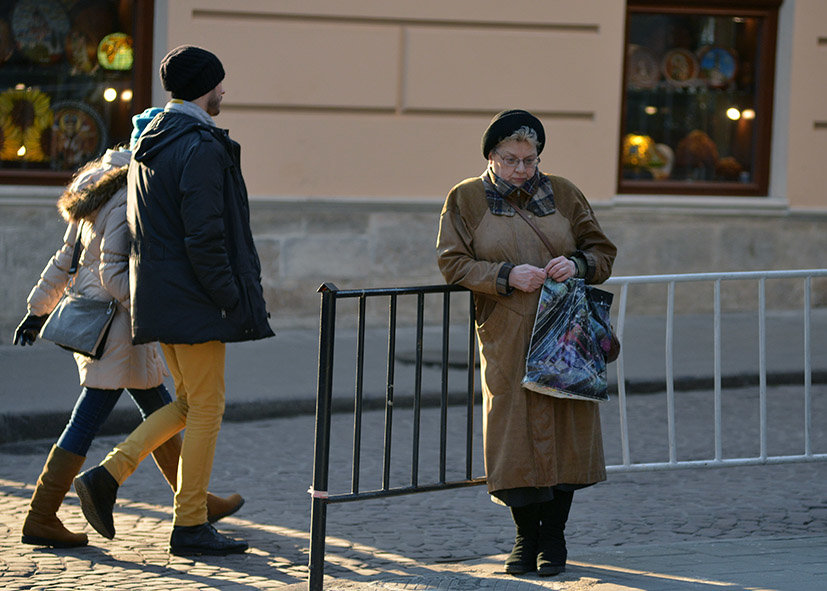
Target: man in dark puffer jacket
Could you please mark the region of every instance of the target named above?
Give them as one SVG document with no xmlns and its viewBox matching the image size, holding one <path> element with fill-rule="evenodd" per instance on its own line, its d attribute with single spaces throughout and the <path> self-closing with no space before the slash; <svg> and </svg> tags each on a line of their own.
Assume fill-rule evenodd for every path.
<svg viewBox="0 0 827 591">
<path fill-rule="evenodd" d="M 130 263 L 133 343 L 160 342 L 175 383 L 177 400 L 155 412 L 99 465 L 76 478 L 75 485 L 86 520 L 103 536 L 114 537 L 113 510 L 117 489 L 150 451 L 186 426 L 175 497 L 170 552 L 179 555 L 244 553 L 248 545 L 218 533 L 206 520 L 206 488 L 210 479 L 215 445 L 224 409 L 225 343 L 272 337 L 260 281 L 261 268 L 250 230 L 247 194 L 240 168 L 240 146 L 211 120 L 220 110 L 224 69 L 216 55 L 197 46 L 179 46 L 162 59 L 160 74 L 165 89 L 171 92 L 172 99 L 149 125 L 135 148 L 129 170 L 127 217 L 133 242 Z"/>
</svg>

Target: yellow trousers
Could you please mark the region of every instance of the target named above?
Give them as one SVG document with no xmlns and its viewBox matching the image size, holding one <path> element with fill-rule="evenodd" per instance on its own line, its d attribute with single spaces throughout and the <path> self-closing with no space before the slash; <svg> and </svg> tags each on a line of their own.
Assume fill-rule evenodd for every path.
<svg viewBox="0 0 827 591">
<path fill-rule="evenodd" d="M 176 400 L 154 412 L 123 441 L 111 451 L 101 464 L 121 484 L 132 474 L 143 459 L 172 436 L 185 428 L 178 469 L 176 493 L 174 499 L 174 525 L 185 526 L 199 525 L 207 522 L 206 498 L 213 462 L 215 447 L 225 407 L 225 344 L 216 341 L 192 345 L 162 344 L 162 349 L 174 380 Z"/>
</svg>

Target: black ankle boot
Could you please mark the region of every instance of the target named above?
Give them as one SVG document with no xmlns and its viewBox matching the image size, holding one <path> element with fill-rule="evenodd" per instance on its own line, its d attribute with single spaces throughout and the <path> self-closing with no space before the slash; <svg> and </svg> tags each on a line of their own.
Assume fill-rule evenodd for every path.
<svg viewBox="0 0 827 591">
<path fill-rule="evenodd" d="M 98 466 L 82 473 L 74 479 L 74 486 L 79 498 L 82 511 L 87 520 L 99 534 L 109 539 L 115 538 L 115 529 L 113 519 L 113 510 L 119 485 L 113 476 L 102 466 Z"/>
<path fill-rule="evenodd" d="M 505 561 L 505 572 L 514 575 L 519 575 L 534 571 L 537 567 L 538 541 L 540 528 L 540 516 L 538 503 L 521 507 L 511 507 L 512 517 L 516 526 L 516 534 L 514 546 L 512 551 Z"/>
<path fill-rule="evenodd" d="M 554 488 L 554 500 L 545 502 L 540 505 L 540 515 L 541 523 L 539 533 L 539 550 L 536 561 L 538 576 L 553 576 L 564 572 L 567 558 L 567 551 L 564 532 L 573 497 L 573 492 L 561 490 Z"/>
<path fill-rule="evenodd" d="M 221 556 L 238 553 L 244 553 L 248 548 L 248 544 L 243 541 L 232 539 L 220 533 L 208 522 L 197 526 L 174 526 L 171 536 L 169 549 L 170 553 L 178 556 L 209 555 Z"/>
</svg>

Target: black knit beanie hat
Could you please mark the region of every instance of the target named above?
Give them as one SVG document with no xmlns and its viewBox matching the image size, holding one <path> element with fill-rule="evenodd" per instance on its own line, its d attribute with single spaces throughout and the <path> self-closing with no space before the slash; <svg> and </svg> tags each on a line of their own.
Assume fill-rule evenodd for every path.
<svg viewBox="0 0 827 591">
<path fill-rule="evenodd" d="M 225 77 L 224 69 L 219 59 L 211 52 L 200 47 L 189 45 L 183 45 L 173 49 L 162 59 L 160 67 L 160 76 L 164 89 L 171 92 L 171 97 L 190 101 L 201 97 L 217 86 Z"/>
<path fill-rule="evenodd" d="M 527 111 L 518 109 L 513 109 L 500 112 L 493 118 L 482 136 L 482 153 L 487 160 L 491 151 L 498 143 L 512 134 L 522 126 L 526 126 L 535 131 L 537 135 L 538 143 L 537 149 L 538 155 L 542 152 L 545 142 L 545 134 L 543 126 L 539 119 Z"/>
</svg>

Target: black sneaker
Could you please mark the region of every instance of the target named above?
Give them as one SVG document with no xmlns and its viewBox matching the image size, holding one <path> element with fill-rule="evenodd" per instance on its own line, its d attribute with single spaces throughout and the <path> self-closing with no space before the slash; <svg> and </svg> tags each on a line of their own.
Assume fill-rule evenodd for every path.
<svg viewBox="0 0 827 591">
<path fill-rule="evenodd" d="M 101 465 L 79 474 L 74 480 L 74 486 L 79 498 L 82 511 L 89 524 L 101 535 L 106 538 L 111 539 L 115 537 L 115 529 L 113 519 L 113 510 L 119 485 L 113 476 Z"/>
<path fill-rule="evenodd" d="M 232 539 L 220 533 L 208 522 L 197 526 L 174 526 L 170 540 L 169 552 L 174 555 L 181 556 L 206 555 L 225 556 L 223 555 L 244 553 L 248 548 L 248 544 L 243 541 Z"/>
</svg>

